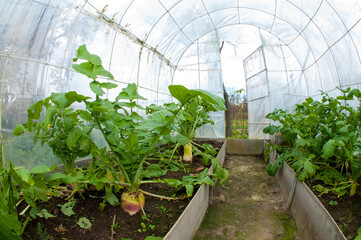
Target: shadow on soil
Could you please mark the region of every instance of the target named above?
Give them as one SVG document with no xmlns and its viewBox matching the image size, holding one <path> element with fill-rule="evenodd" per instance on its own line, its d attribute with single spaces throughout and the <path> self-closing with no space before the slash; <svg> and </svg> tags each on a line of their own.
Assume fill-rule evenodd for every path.
<svg viewBox="0 0 361 240">
<path fill-rule="evenodd" d="M 274 178 L 268 176 L 264 169 L 266 165 L 261 156 L 231 156 L 227 157 L 224 167 L 230 171 L 230 176 L 228 180 L 224 185 L 213 188 L 213 195 L 211 205 L 208 210 L 199 230 L 193 240 L 230 240 L 253 239 L 267 240 L 276 239 L 299 239 L 296 226 L 289 211 L 285 207 L 285 202 L 281 192 Z"/>
</svg>

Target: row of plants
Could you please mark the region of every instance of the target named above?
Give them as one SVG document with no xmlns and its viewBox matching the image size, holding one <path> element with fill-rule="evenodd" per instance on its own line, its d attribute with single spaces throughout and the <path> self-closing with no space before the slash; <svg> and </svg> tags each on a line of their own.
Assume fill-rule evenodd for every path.
<svg viewBox="0 0 361 240">
<path fill-rule="evenodd" d="M 121 91 L 114 100 L 107 99 L 106 92 L 118 88 L 118 84 L 97 80 L 100 76 L 113 80 L 114 76 L 103 68 L 101 59 L 96 55 L 90 54 L 84 44 L 77 50 L 77 56 L 74 60 L 73 69 L 91 79 L 89 86 L 95 97 L 85 96 L 73 91 L 65 93 L 53 93 L 47 98 L 32 104 L 28 110 L 28 119 L 25 124 L 17 125 L 13 133 L 17 136 L 27 133 L 32 133 L 35 140 L 47 145 L 61 161 L 64 167 L 37 165 L 28 170 L 23 167 L 18 167 L 4 159 L 0 167 L 0 235 L 0 239 L 20 239 L 29 221 L 34 218 L 48 214 L 46 209 L 37 209 L 38 202 L 45 202 L 52 198 L 62 196 L 66 191 L 69 202 L 76 194 L 80 195 L 92 186 L 105 193 L 104 202 L 114 206 L 120 205 L 130 216 L 142 210 L 144 217 L 145 195 L 171 200 L 191 197 L 196 187 L 204 183 L 214 186 L 216 178 L 221 185 L 228 178 L 228 171 L 222 168 L 215 156 L 217 152 L 209 145 L 199 145 L 194 141 L 196 129 L 206 124 L 213 124 L 208 114 L 213 111 L 225 110 L 224 99 L 203 90 L 190 90 L 180 85 L 169 85 L 169 92 L 179 103 L 167 103 L 161 106 L 153 104 L 143 107 L 138 103 L 146 99 L 138 94 L 136 84 L 130 84 Z M 202 160 L 206 166 L 213 165 L 213 174 L 209 173 L 207 167 L 198 174 L 186 175 L 182 179 L 162 178 L 169 171 L 186 170 L 186 165 L 192 162 L 192 152 L 196 155 L 202 155 Z M 177 196 L 165 196 L 145 191 L 140 188 L 146 184 L 166 184 L 180 190 L 184 189 L 184 194 Z M 92 159 L 88 167 L 84 169 L 77 168 L 74 164 L 77 159 L 90 156 Z M 95 131 L 100 133 L 107 144 L 100 146 L 91 138 Z M 19 222 L 17 206 L 23 200 L 29 205 L 19 214 L 25 221 Z M 184 157 L 177 156 L 182 145 L 184 149 Z M 87 225 L 86 221 L 78 224 Z"/>
<path fill-rule="evenodd" d="M 353 196 L 356 194 L 361 182 L 361 113 L 361 91 L 358 89 L 339 89 L 341 93 L 340 96 L 332 97 L 322 91 L 322 98 L 319 102 L 311 98 L 307 98 L 303 103 L 296 105 L 294 110 L 291 114 L 279 108 L 265 117 L 274 121 L 277 125 L 271 125 L 265 128 L 262 132 L 272 135 L 281 136 L 283 140 L 283 144 L 278 144 L 268 143 L 266 150 L 266 156 L 275 149 L 280 156 L 274 162 L 267 165 L 266 170 L 270 176 L 274 176 L 279 168 L 282 167 L 284 160 L 295 172 L 300 182 L 306 181 L 311 184 L 320 197 L 324 194 L 334 193 L 338 198 L 348 195 Z"/>
</svg>

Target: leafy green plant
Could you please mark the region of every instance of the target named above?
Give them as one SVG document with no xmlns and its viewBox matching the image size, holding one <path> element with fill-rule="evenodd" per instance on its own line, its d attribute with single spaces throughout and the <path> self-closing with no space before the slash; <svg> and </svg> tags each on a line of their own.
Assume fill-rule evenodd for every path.
<svg viewBox="0 0 361 240">
<path fill-rule="evenodd" d="M 39 222 L 38 221 L 37 229 L 37 233 L 40 239 L 43 240 L 51 240 L 52 238 L 52 236 L 51 235 L 47 233 L 47 230 L 43 228 L 42 224 Z"/>
<path fill-rule="evenodd" d="M 175 141 L 179 144 L 183 146 L 184 150 L 183 160 L 188 162 L 192 162 L 192 142 L 195 138 L 196 130 L 203 126 L 207 124 L 214 124 L 214 122 L 210 119 L 209 112 L 213 112 L 221 110 L 226 110 L 225 106 L 220 104 L 211 103 L 198 98 L 194 98 L 185 104 L 184 108 L 177 116 L 175 123 L 175 128 L 178 135 L 175 136 Z"/>
<path fill-rule="evenodd" d="M 34 139 L 36 142 L 39 138 L 42 144 L 47 143 L 54 153 L 62 162 L 65 168 L 66 172 L 74 172 L 74 161 L 79 157 L 84 157 L 88 155 L 92 152 L 98 151 L 97 146 L 92 142 L 90 134 L 95 125 L 85 125 L 83 120 L 87 120 L 89 116 L 87 111 L 83 110 L 75 110 L 68 107 L 75 102 L 82 102 L 91 98 L 80 95 L 73 91 L 66 93 L 52 93 L 48 98 L 39 101 L 31 105 L 28 110 L 28 119 L 26 124 L 16 126 L 13 133 L 18 136 L 26 132 L 32 132 L 34 135 Z M 40 121 L 41 112 L 43 111 L 43 107 L 45 107 L 46 111 L 44 119 Z"/>
<path fill-rule="evenodd" d="M 29 170 L 29 171 L 23 168 L 16 167 L 10 161 L 9 166 L 0 165 L 0 220 L 0 237 L 6 239 L 21 239 L 21 235 L 30 219 L 28 216 L 22 225 L 18 220 L 17 207 L 16 209 L 17 203 L 23 199 L 32 207 L 35 208 L 36 206 L 35 202 L 38 200 L 47 201 L 49 197 L 48 194 L 46 180 L 46 174 L 54 170 L 55 166 L 50 168 L 46 166 L 36 166 Z M 46 210 L 42 211 L 38 213 L 44 217 L 48 217 Z M 27 206 L 24 211 L 28 210 Z"/>
<path fill-rule="evenodd" d="M 208 104 L 210 109 L 224 109 L 224 104 L 222 98 L 203 90 L 191 90 L 179 85 L 168 86 L 170 94 L 180 103 L 171 103 L 160 106 L 152 105 L 144 109 L 138 102 L 146 99 L 139 95 L 135 84 L 128 84 L 118 95 L 113 102 L 104 96 L 106 91 L 116 88 L 118 84 L 107 82 L 102 82 L 97 78 L 102 77 L 114 79 L 112 74 L 103 68 L 101 59 L 96 55 L 90 54 L 83 44 L 78 50 L 74 62 L 82 61 L 81 63 L 73 64 L 73 68 L 91 79 L 89 86 L 91 90 L 95 95 L 95 99 L 90 97 L 81 95 L 73 91 L 66 93 L 52 93 L 50 97 L 33 104 L 28 110 L 28 120 L 25 124 L 17 125 L 14 131 L 14 135 L 20 135 L 26 131 L 34 133 L 35 140 L 40 139 L 42 143 L 47 143 L 64 164 L 67 174 L 55 173 L 48 177 L 47 181 L 58 183 L 77 184 L 93 184 L 99 190 L 104 188 L 106 193 L 105 200 L 114 205 L 120 204 L 118 199 L 112 191 L 117 191 L 123 186 L 126 190 L 122 193 L 121 202 L 123 209 L 133 214 L 144 207 L 144 194 L 166 198 L 155 194 L 150 194 L 140 189 L 140 185 L 151 181 L 142 181 L 144 176 L 144 163 L 162 137 L 170 134 L 174 128 L 174 123 L 179 114 L 185 115 L 184 109 L 192 103 L 197 102 Z M 75 170 L 73 164 L 77 157 L 88 156 L 90 153 L 94 160 L 86 172 Z M 100 150 L 90 137 L 93 130 L 99 131 L 108 145 Z M 207 178 L 200 178 L 196 181 L 186 183 L 187 193 L 191 192 L 188 184 L 193 183 L 198 184 L 200 180 L 207 180 Z M 81 105 L 84 109 L 76 110 L 70 107 L 74 104 Z M 129 211 L 126 206 L 137 206 L 135 210 Z M 40 121 L 41 113 L 45 107 L 45 117 Z M 222 168 L 218 164 L 216 169 L 220 172 Z M 140 112 L 144 112 L 147 116 L 143 117 Z M 223 177 L 227 174 L 213 175 Z"/>
<path fill-rule="evenodd" d="M 118 222 L 117 222 L 115 223 L 112 225 L 111 224 L 111 229 L 115 230 L 114 231 L 120 228 L 121 228 L 121 224 L 120 226 Z"/>
<path fill-rule="evenodd" d="M 270 144 L 268 152 L 275 150 L 279 152 L 279 158 L 274 162 L 267 166 L 266 170 L 270 175 L 274 175 L 279 167 L 282 167 L 282 162 L 286 161 L 296 172 L 299 180 L 313 179 L 322 181 L 327 187 L 319 185 L 315 188 L 322 194 L 330 191 L 340 196 L 344 195 L 348 192 L 351 195 L 355 194 L 361 174 L 361 157 L 360 152 L 361 142 L 360 123 L 361 110 L 360 106 L 361 94 L 360 90 L 347 88 L 346 90 L 339 89 L 343 94 L 335 98 L 329 96 L 325 93 L 322 93 L 323 97 L 321 101 L 315 101 L 311 98 L 307 98 L 302 104 L 297 105 L 293 113 L 288 113 L 282 110 L 276 110 L 265 117 L 281 124 L 279 125 L 271 125 L 265 128 L 264 132 L 272 135 L 278 132 L 282 134 L 285 143 L 282 146 Z M 356 101 L 360 105 L 356 108 L 351 107 L 349 101 Z"/>
<path fill-rule="evenodd" d="M 136 103 L 140 100 L 146 99 L 138 94 L 135 84 L 130 84 L 120 92 L 113 103 L 107 99 L 100 98 L 104 93 L 103 88 L 111 89 L 117 86 L 114 84 L 106 84 L 98 82 L 96 79 L 98 75 L 112 77 L 101 66 L 101 61 L 81 47 L 78 51 L 77 59 L 87 60 L 79 65 L 73 64 L 74 69 L 84 74 L 93 79 L 90 85 L 91 90 L 96 94 L 96 100 L 91 102 L 85 100 L 86 106 L 90 113 L 92 123 L 100 130 L 108 144 L 114 160 L 120 170 L 118 177 L 124 179 L 124 185 L 129 191 L 122 194 L 127 194 L 133 205 L 136 199 L 142 200 L 144 191 L 139 191 L 139 187 L 142 183 L 142 175 L 143 165 L 148 155 L 152 152 L 162 136 L 168 134 L 172 131 L 172 125 L 177 115 L 185 108 L 187 104 L 195 99 L 198 99 L 216 106 L 222 106 L 223 103 L 221 98 L 202 90 L 191 90 L 179 85 L 175 85 L 169 86 L 169 90 L 172 96 L 179 101 L 179 104 L 167 104 L 162 107 L 155 109 L 152 105 L 148 110 L 148 117 L 144 118 L 139 115 L 136 110 L 146 110 Z M 143 202 L 139 201 L 139 208 L 142 208 Z"/>
<path fill-rule="evenodd" d="M 335 206 L 339 203 L 336 201 L 331 201 L 333 200 L 329 201 L 329 205 L 331 206 Z"/>
<path fill-rule="evenodd" d="M 146 233 L 149 230 L 154 230 L 155 226 L 155 225 L 149 223 L 148 225 L 145 221 L 146 219 L 147 221 L 147 217 L 144 215 L 141 216 L 142 219 L 141 226 L 142 227 L 137 230 L 142 233 Z"/>
</svg>

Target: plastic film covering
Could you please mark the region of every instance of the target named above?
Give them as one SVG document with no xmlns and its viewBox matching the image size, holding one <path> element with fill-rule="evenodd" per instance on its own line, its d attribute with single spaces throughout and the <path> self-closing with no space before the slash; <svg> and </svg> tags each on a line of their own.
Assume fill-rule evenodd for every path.
<svg viewBox="0 0 361 240">
<path fill-rule="evenodd" d="M 335 94 L 337 87 L 360 87 L 361 71 L 360 61 L 361 41 L 361 2 L 356 0 L 343 1 L 333 0 L 226 0 L 222 1 L 214 0 L 124 0 L 120 1 L 102 0 L 0 0 L 0 70 L 2 78 L 2 127 L 5 155 L 11 160 L 23 158 L 26 151 L 11 151 L 10 145 L 17 146 L 30 139 L 15 140 L 11 133 L 15 125 L 26 121 L 26 109 L 37 100 L 47 97 L 52 92 L 77 91 L 91 96 L 87 86 L 89 80 L 72 70 L 71 65 L 77 49 L 81 44 L 86 44 L 89 51 L 100 56 L 106 69 L 113 73 L 120 89 L 130 83 L 136 83 L 141 93 L 149 99 L 141 104 L 155 103 L 160 104 L 172 101 L 167 88 L 168 84 L 182 84 L 188 87 L 204 89 L 223 97 L 223 84 L 220 51 L 220 41 L 237 41 L 242 46 L 242 39 L 252 36 L 254 40 L 248 51 L 254 53 L 244 60 L 244 67 L 249 104 L 250 138 L 263 138 L 262 128 L 269 123 L 263 117 L 275 108 L 292 109 L 293 105 L 308 96 L 319 97 L 320 90 Z M 197 133 L 201 137 L 224 137 L 224 113 L 214 113 L 213 118 L 215 125 L 205 127 Z M 115 92 L 108 91 L 108 98 L 115 98 Z M 248 35 L 243 26 L 252 27 Z M 28 165 L 34 164 L 34 160 L 28 160 Z M 31 149 L 41 147 L 34 144 Z"/>
</svg>

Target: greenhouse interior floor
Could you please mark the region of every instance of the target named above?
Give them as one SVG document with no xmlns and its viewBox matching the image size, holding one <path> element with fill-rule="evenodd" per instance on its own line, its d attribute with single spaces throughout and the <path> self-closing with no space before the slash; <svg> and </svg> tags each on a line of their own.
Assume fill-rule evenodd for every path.
<svg viewBox="0 0 361 240">
<path fill-rule="evenodd" d="M 275 239 L 300 239 L 298 235 L 297 228 L 293 220 L 290 212 L 286 209 L 284 200 L 280 189 L 275 178 L 269 176 L 264 170 L 266 165 L 261 156 L 244 156 L 228 155 L 223 166 L 230 171 L 230 175 L 228 181 L 222 186 L 218 186 L 213 189 L 211 204 L 197 233 L 193 240 L 229 240 L 252 239 L 268 240 Z"/>
</svg>

